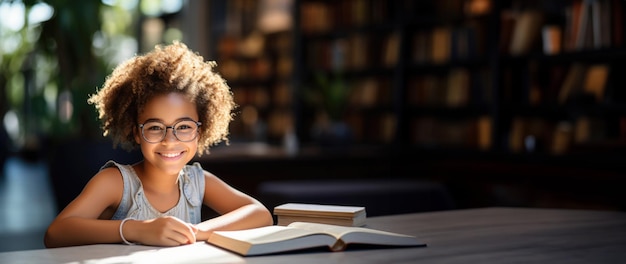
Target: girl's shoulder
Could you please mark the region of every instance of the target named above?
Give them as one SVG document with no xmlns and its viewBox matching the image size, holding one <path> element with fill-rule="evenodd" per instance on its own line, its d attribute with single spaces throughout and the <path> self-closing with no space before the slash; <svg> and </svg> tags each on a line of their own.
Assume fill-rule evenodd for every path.
<svg viewBox="0 0 626 264">
<path fill-rule="evenodd" d="M 123 170 L 125 165 L 120 164 L 114 161 L 110 160 L 105 163 L 105 164 L 101 166 L 97 174 L 95 175 L 118 175 L 122 174 L 122 170 Z"/>
<path fill-rule="evenodd" d="M 194 206 L 198 206 L 202 204 L 203 198 L 205 191 L 205 172 L 200 163 L 194 161 L 194 163 L 184 166 L 182 175 L 183 192 L 189 203 Z"/>
<path fill-rule="evenodd" d="M 123 187 L 124 181 L 122 176 L 122 172 L 114 166 L 102 166 L 100 170 L 90 179 L 85 189 L 88 191 L 90 186 L 99 186 L 98 189 L 102 189 L 109 190 L 109 194 L 112 194 L 116 192 L 111 192 L 111 190 L 121 190 L 120 186 Z"/>
<path fill-rule="evenodd" d="M 203 168 L 199 162 L 194 162 L 190 164 L 185 166 L 185 169 L 191 177 L 199 177 L 204 176 L 206 172 Z"/>
<path fill-rule="evenodd" d="M 124 178 L 128 177 L 131 178 L 137 177 L 136 174 L 135 170 L 133 169 L 133 165 L 119 163 L 112 160 L 108 160 L 103 166 L 101 166 L 99 173 L 114 174 L 119 176 L 120 175 Z"/>
<path fill-rule="evenodd" d="M 132 168 L 132 165 L 123 164 L 116 162 L 112 160 L 110 160 L 105 163 L 105 164 L 101 166 L 100 171 L 102 171 L 111 168 L 116 168 L 120 171 L 127 170 Z"/>
<path fill-rule="evenodd" d="M 191 173 L 187 173 L 190 174 L 194 174 L 195 177 L 204 178 L 202 179 L 207 180 L 211 181 L 216 180 L 220 181 L 220 180 L 217 176 L 210 172 L 204 169 L 199 162 L 193 162 L 193 163 L 186 166 L 186 170 L 189 171 L 194 171 Z"/>
</svg>

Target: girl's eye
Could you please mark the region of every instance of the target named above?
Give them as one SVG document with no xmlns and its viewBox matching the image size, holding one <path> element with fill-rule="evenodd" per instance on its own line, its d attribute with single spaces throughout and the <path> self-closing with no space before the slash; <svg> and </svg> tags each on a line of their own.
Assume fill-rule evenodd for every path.
<svg viewBox="0 0 626 264">
<path fill-rule="evenodd" d="M 162 126 L 154 125 L 150 125 L 152 126 L 148 126 L 147 129 L 151 131 L 160 131 L 164 129 Z"/>
</svg>

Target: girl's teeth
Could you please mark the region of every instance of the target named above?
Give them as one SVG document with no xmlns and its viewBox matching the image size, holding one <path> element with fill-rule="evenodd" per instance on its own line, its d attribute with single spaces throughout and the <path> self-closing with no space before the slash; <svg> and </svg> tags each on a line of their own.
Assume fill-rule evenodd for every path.
<svg viewBox="0 0 626 264">
<path fill-rule="evenodd" d="M 163 156 L 172 158 L 173 157 L 179 156 L 181 154 L 179 153 L 175 153 L 171 154 L 162 154 Z"/>
</svg>

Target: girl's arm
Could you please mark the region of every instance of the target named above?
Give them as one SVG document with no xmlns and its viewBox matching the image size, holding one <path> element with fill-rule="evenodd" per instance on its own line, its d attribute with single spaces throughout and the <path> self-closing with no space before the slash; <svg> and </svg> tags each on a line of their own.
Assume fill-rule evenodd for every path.
<svg viewBox="0 0 626 264">
<path fill-rule="evenodd" d="M 271 214 L 265 206 L 255 199 L 233 188 L 209 172 L 205 171 L 205 186 L 204 203 L 221 215 L 196 225 L 198 232 L 195 237 L 199 241 L 207 240 L 212 232 L 218 230 L 232 230 L 253 228 L 262 226 L 273 225 L 273 220 Z"/>
<path fill-rule="evenodd" d="M 120 221 L 104 221 L 98 219 L 102 214 L 111 214 L 119 203 L 121 199 L 123 188 L 123 183 L 120 172 L 113 168 L 108 168 L 98 173 L 88 182 L 83 190 L 53 221 L 48 228 L 44 238 L 44 244 L 48 247 L 54 247 L 89 244 L 100 243 L 109 243 L 122 242 L 116 229 L 119 227 Z"/>
<path fill-rule="evenodd" d="M 87 184 L 83 190 L 56 218 L 49 226 L 44 238 L 44 244 L 48 247 L 56 247 L 104 243 L 123 243 L 119 232 L 121 220 L 109 220 L 116 210 L 121 200 L 123 189 L 123 182 L 121 174 L 117 168 L 107 168 L 94 176 Z M 122 230 L 126 240 L 149 245 L 160 245 L 167 246 L 185 244 L 195 240 L 196 228 L 173 217 L 165 217 L 144 221 L 126 221 Z"/>
</svg>

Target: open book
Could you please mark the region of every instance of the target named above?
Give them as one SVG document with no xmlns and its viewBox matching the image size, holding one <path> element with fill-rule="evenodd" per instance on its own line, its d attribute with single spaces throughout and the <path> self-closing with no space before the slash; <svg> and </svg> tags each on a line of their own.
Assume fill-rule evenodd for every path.
<svg viewBox="0 0 626 264">
<path fill-rule="evenodd" d="M 244 256 L 261 255 L 322 247 L 326 247 L 333 251 L 343 251 L 350 244 L 376 245 L 383 246 L 425 246 L 426 244 L 418 241 L 416 237 L 412 236 L 360 227 L 351 227 L 305 222 L 295 222 L 287 226 L 269 226 L 251 229 L 234 231 L 215 231 L 207 241 L 208 243 Z"/>
</svg>

